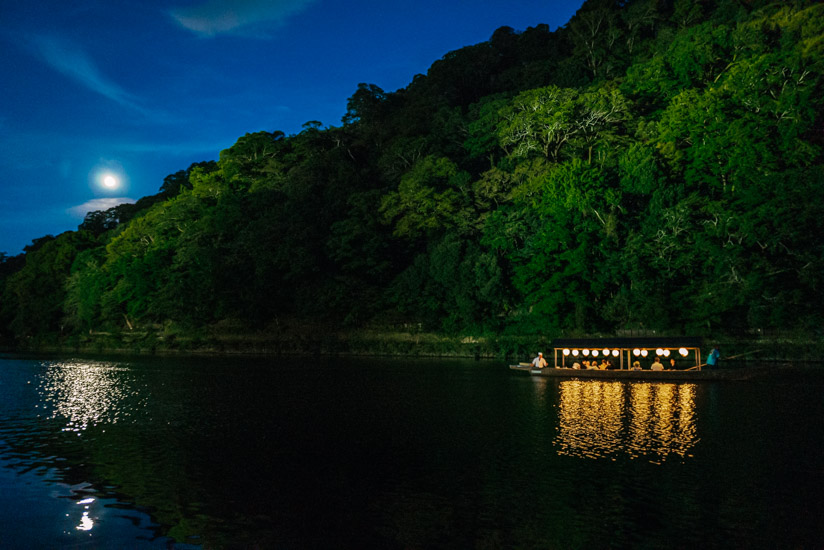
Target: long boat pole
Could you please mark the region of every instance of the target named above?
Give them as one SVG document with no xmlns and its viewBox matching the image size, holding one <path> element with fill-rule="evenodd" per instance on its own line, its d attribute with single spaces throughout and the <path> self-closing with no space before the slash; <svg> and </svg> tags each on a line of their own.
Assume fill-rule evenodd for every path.
<svg viewBox="0 0 824 550">
<path fill-rule="evenodd" d="M 727 360 L 731 360 L 734 359 L 759 352 L 763 350 L 760 349 L 759 350 L 755 350 L 726 358 L 723 359 Z M 692 367 L 685 370 L 692 370 L 699 369 L 704 366 L 708 366 L 707 362 L 702 364 L 695 367 Z"/>
</svg>

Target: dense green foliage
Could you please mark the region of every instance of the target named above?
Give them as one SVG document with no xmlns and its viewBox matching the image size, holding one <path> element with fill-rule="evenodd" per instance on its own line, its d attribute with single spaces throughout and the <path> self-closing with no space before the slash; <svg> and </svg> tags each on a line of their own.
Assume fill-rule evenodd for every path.
<svg viewBox="0 0 824 550">
<path fill-rule="evenodd" d="M 721 330 L 773 328 L 816 329 L 823 321 L 824 236 L 824 205 L 816 199 L 824 177 L 824 93 L 824 5 L 809 1 L 767 3 L 759 0 L 589 0 L 566 26 L 552 32 L 543 24 L 519 33 L 502 27 L 487 42 L 448 53 L 403 89 L 390 93 L 364 83 L 354 92 L 339 128 L 309 121 L 298 135 L 262 132 L 244 135 L 215 162 L 201 163 L 167 177 L 158 195 L 89 216 L 78 231 L 38 240 L 19 258 L 0 257 L 0 327 L 17 338 L 141 327 L 203 327 L 230 320 L 251 327 L 269 327 L 289 319 L 346 327 L 412 325 L 453 334 L 545 334 L 608 332 L 637 329 L 708 334 Z"/>
</svg>

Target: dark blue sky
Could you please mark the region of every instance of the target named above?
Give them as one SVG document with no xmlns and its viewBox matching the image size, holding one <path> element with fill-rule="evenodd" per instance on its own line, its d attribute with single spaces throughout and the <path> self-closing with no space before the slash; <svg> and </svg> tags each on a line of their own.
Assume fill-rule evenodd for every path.
<svg viewBox="0 0 824 550">
<path fill-rule="evenodd" d="M 217 160 L 219 153 L 247 132 L 280 130 L 293 135 L 309 120 L 320 120 L 324 126 L 339 126 L 347 101 L 361 82 L 376 84 L 388 92 L 402 88 L 448 51 L 487 40 L 496 28 L 506 25 L 519 31 L 546 22 L 552 30 L 565 24 L 584 1 L 580 0 L 515 0 L 488 2 L 481 0 L 418 0 L 414 2 L 380 2 L 376 0 L 204 0 L 174 2 L 109 0 L 69 2 L 64 0 L 0 1 L 0 251 L 15 255 L 35 238 L 75 229 L 87 211 L 103 209 L 158 192 L 165 176 L 204 160 Z M 118 187 L 110 189 L 101 183 L 106 173 L 118 177 Z"/>
</svg>

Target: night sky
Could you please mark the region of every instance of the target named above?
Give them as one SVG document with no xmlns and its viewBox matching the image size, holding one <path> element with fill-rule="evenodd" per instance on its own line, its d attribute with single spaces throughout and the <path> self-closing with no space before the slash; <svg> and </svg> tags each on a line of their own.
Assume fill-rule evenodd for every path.
<svg viewBox="0 0 824 550">
<path fill-rule="evenodd" d="M 318 119 L 324 126 L 339 126 L 348 100 L 360 82 L 375 84 L 389 92 L 403 87 L 449 51 L 488 40 L 496 28 L 507 25 L 519 31 L 544 22 L 553 30 L 567 22 L 584 0 L 514 0 L 491 2 L 472 0 L 418 0 L 414 2 L 379 2 L 375 0 L 217 0 L 177 2 L 107 0 L 76 2 L 60 0 L 0 1 L 0 239 L 0 251 L 14 256 L 35 238 L 76 229 L 86 213 L 157 193 L 164 177 L 199 161 L 212 160 L 247 132 L 280 130 L 288 134 L 298 133 L 305 122 Z"/>
</svg>

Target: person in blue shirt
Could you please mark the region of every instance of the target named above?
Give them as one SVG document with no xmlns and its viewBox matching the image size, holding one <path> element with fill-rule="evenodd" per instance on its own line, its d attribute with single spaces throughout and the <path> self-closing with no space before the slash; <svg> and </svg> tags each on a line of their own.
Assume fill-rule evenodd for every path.
<svg viewBox="0 0 824 550">
<path fill-rule="evenodd" d="M 711 351 L 707 359 L 707 366 L 713 369 L 718 367 L 718 361 L 720 357 L 720 348 L 714 347 Z"/>
</svg>

